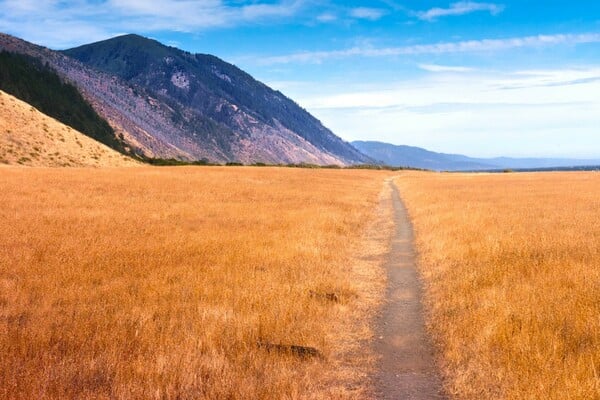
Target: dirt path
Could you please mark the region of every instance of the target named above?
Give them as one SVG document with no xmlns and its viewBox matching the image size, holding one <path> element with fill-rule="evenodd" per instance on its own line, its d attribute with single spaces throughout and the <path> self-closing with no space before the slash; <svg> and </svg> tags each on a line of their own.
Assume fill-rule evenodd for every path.
<svg viewBox="0 0 600 400">
<path fill-rule="evenodd" d="M 386 302 L 378 319 L 375 350 L 381 356 L 374 379 L 374 384 L 377 398 L 384 399 L 419 400 L 426 399 L 444 399 L 441 382 L 436 367 L 433 355 L 433 349 L 425 329 L 421 301 L 421 286 L 416 268 L 412 228 L 405 208 L 400 198 L 397 187 L 390 181 L 394 211 L 395 226 L 390 251 L 386 258 L 385 266 L 388 278 L 388 286 L 386 296 Z"/>
</svg>

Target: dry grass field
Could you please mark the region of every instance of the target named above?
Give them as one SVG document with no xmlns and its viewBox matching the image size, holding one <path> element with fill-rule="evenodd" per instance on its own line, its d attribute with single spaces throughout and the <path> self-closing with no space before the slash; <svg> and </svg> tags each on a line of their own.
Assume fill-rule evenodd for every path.
<svg viewBox="0 0 600 400">
<path fill-rule="evenodd" d="M 386 172 L 360 171 L 217 167 L 199 168 L 52 169 L 4 167 L 0 173 L 0 399 L 251 399 L 362 398 L 366 395 L 364 378 L 373 361 L 364 345 L 371 334 L 369 317 L 380 298 L 384 281 L 376 263 L 385 248 L 361 239 L 371 220 L 387 217 L 385 212 L 376 213 Z M 302 356 L 273 345 L 313 346 L 323 357 Z M 377 233 L 384 239 L 390 232 L 379 228 Z"/>
<path fill-rule="evenodd" d="M 42 113 L 30 105 L 0 90 L 0 165 L 5 164 L 32 166 L 92 166 L 96 167 L 113 166 L 134 166 L 140 164 L 131 159 Z"/>
<path fill-rule="evenodd" d="M 459 174 L 406 173 L 396 180 L 415 226 L 421 268 L 426 282 L 430 327 L 440 347 L 449 389 L 457 399 L 599 399 L 600 393 L 600 173 L 558 173 L 475 175 Z"/>
</svg>

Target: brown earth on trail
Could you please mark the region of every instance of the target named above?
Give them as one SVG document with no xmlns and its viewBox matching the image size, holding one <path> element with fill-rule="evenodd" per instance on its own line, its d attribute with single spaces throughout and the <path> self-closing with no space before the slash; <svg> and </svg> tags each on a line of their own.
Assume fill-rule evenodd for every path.
<svg viewBox="0 0 600 400">
<path fill-rule="evenodd" d="M 69 166 L 81 167 L 86 166 L 93 166 L 97 167 L 106 166 L 134 166 L 140 164 L 134 160 L 119 153 L 73 129 L 42 113 L 30 105 L 0 90 L 0 164 L 32 166 L 48 166 L 52 167 Z"/>
<path fill-rule="evenodd" d="M 421 297 L 421 284 L 416 265 L 416 254 L 414 248 L 414 236 L 409 218 L 395 185 L 389 181 L 394 213 L 393 217 L 395 226 L 392 237 L 390 249 L 384 267 L 387 272 L 387 287 L 386 300 L 377 321 L 375 350 L 380 357 L 374 378 L 375 394 L 377 399 L 427 400 L 444 399 L 442 384 L 435 361 L 434 349 L 425 326 Z"/>
</svg>

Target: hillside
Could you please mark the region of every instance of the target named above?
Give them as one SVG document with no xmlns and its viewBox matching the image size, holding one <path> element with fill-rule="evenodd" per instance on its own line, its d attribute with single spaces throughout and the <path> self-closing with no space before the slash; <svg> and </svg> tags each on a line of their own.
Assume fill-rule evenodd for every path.
<svg viewBox="0 0 600 400">
<path fill-rule="evenodd" d="M 54 51 L 5 34 L 0 34 L 0 49 L 33 57 L 57 72 L 63 80 L 73 84 L 101 117 L 108 121 L 115 133 L 115 138 L 122 141 L 130 152 L 148 158 L 172 158 L 190 161 L 205 159 L 214 162 L 242 162 L 340 164 L 364 163 L 371 160 L 323 127 L 321 123 L 289 99 L 265 86 L 234 66 L 208 55 L 193 55 L 135 35 L 128 35 L 70 50 L 63 53 Z M 85 64 L 72 57 L 80 58 Z"/>
<path fill-rule="evenodd" d="M 154 96 L 176 110 L 191 110 L 195 119 L 201 120 L 206 129 L 195 131 L 203 141 L 213 141 L 231 152 L 232 158 L 242 161 L 292 162 L 301 161 L 324 163 L 355 163 L 368 161 L 366 157 L 335 135 L 310 114 L 280 92 L 271 89 L 238 68 L 214 56 L 202 54 L 191 54 L 137 35 L 127 35 L 68 50 L 65 54 L 104 72 L 116 75 L 131 84 L 142 87 Z M 187 123 L 184 116 L 181 122 Z"/>
<path fill-rule="evenodd" d="M 132 166 L 140 164 L 130 158 L 118 153 L 112 149 L 42 113 L 29 104 L 22 101 L 0 90 L 0 164 L 55 167 L 62 166 Z"/>
<path fill-rule="evenodd" d="M 85 100 L 74 86 L 62 81 L 55 71 L 44 65 L 37 58 L 1 51 L 0 56 L 0 89 L 30 104 L 45 114 L 122 153 L 126 153 L 126 146 L 115 134 L 109 124 L 95 112 L 93 108 Z"/>
<path fill-rule="evenodd" d="M 182 150 L 182 146 L 177 145 L 180 137 L 176 135 L 177 131 L 171 122 L 175 114 L 166 106 L 157 102 L 140 88 L 135 89 L 116 77 L 101 73 L 57 52 L 48 49 L 25 41 L 12 36 L 0 33 L 0 49 L 37 58 L 44 64 L 54 69 L 62 79 L 73 84 L 99 115 L 106 119 L 114 130 L 117 137 L 123 137 L 123 141 L 136 153 L 147 157 L 178 158 L 186 160 L 193 160 L 194 156 Z M 208 154 L 211 147 L 206 145 Z M 197 153 L 201 153 L 200 149 L 196 149 Z"/>
<path fill-rule="evenodd" d="M 378 161 L 391 166 L 401 166 L 428 169 L 442 171 L 467 171 L 509 169 L 533 169 L 556 168 L 569 168 L 600 165 L 600 160 L 590 159 L 546 158 L 511 158 L 507 157 L 487 158 L 476 158 L 455 154 L 438 153 L 417 147 L 401 145 L 394 145 L 387 143 L 372 141 L 355 141 L 351 144 L 365 154 Z"/>
</svg>

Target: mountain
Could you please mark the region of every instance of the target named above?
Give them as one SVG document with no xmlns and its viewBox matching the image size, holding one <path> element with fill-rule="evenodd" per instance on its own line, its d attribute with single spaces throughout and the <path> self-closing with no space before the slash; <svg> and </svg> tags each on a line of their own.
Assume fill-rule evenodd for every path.
<svg viewBox="0 0 600 400">
<path fill-rule="evenodd" d="M 158 101 L 164 103 L 175 112 L 174 123 L 193 144 L 200 146 L 210 142 L 215 149 L 209 158 L 217 161 L 266 162 L 270 163 L 287 162 L 309 162 L 321 164 L 347 164 L 369 162 L 368 158 L 335 135 L 310 114 L 280 92 L 271 89 L 240 69 L 213 56 L 204 54 L 192 54 L 137 35 L 126 35 L 64 51 L 64 54 L 100 71 L 118 77 L 134 87 L 142 88 Z M 196 157 L 203 155 L 185 147 L 186 152 Z"/>
<path fill-rule="evenodd" d="M 0 34 L 0 50 L 29 56 L 56 72 L 63 81 L 76 87 L 83 97 L 114 131 L 115 140 L 122 143 L 125 152 L 143 158 L 170 158 L 188 161 L 205 160 L 213 162 L 275 163 L 352 164 L 370 162 L 369 158 L 336 136 L 311 115 L 281 93 L 272 90 L 232 65 L 208 55 L 193 55 L 136 35 L 128 35 L 62 52 L 54 51 L 5 34 Z"/>
<path fill-rule="evenodd" d="M 436 153 L 422 148 L 402 145 L 395 145 L 374 141 L 355 141 L 351 144 L 365 154 L 374 159 L 387 165 L 429 169 L 441 171 L 463 171 L 509 169 L 528 169 L 563 168 L 600 165 L 600 160 L 563 159 L 559 158 L 510 158 L 506 157 L 488 158 L 475 158 L 454 154 Z"/>
<path fill-rule="evenodd" d="M 0 89 L 28 103 L 42 112 L 100 142 L 121 152 L 126 152 L 124 144 L 115 135 L 114 131 L 107 122 L 98 115 L 91 106 L 81 95 L 75 87 L 62 81 L 55 71 L 44 65 L 37 59 L 23 55 L 0 51 Z"/>
<path fill-rule="evenodd" d="M 106 119 L 115 132 L 115 138 L 126 144 L 126 150 L 130 153 L 146 157 L 175 158 L 186 160 L 195 160 L 194 156 L 181 149 L 188 147 L 190 142 L 172 122 L 175 117 L 174 110 L 154 99 L 141 88 L 133 87 L 114 76 L 102 73 L 84 65 L 77 61 L 57 52 L 30 43 L 12 36 L 0 33 L 0 50 L 32 57 L 55 71 L 63 81 L 73 84 L 99 115 Z M 210 153 L 210 146 L 205 146 L 206 154 Z M 195 153 L 203 153 L 198 146 Z"/>
<path fill-rule="evenodd" d="M 362 152 L 375 160 L 391 166 L 419 168 L 434 170 L 477 170 L 498 168 L 496 165 L 486 163 L 476 159 L 472 159 L 464 156 L 449 154 L 438 153 L 426 150 L 422 148 L 403 145 L 394 145 L 386 143 L 374 141 L 355 141 L 351 144 Z"/>
<path fill-rule="evenodd" d="M 28 103 L 24 102 L 5 92 L 0 90 L 0 164 L 55 167 L 60 166 L 75 166 L 79 167 L 88 166 L 111 166 L 116 167 L 141 165 L 129 157 L 119 153 L 114 150 L 44 114 Z"/>
<path fill-rule="evenodd" d="M 499 168 L 522 169 L 549 169 L 562 168 L 566 169 L 580 167 L 585 167 L 600 166 L 600 159 L 582 159 L 560 158 L 520 158 L 498 157 L 494 158 L 482 159 L 501 167 Z"/>
</svg>

